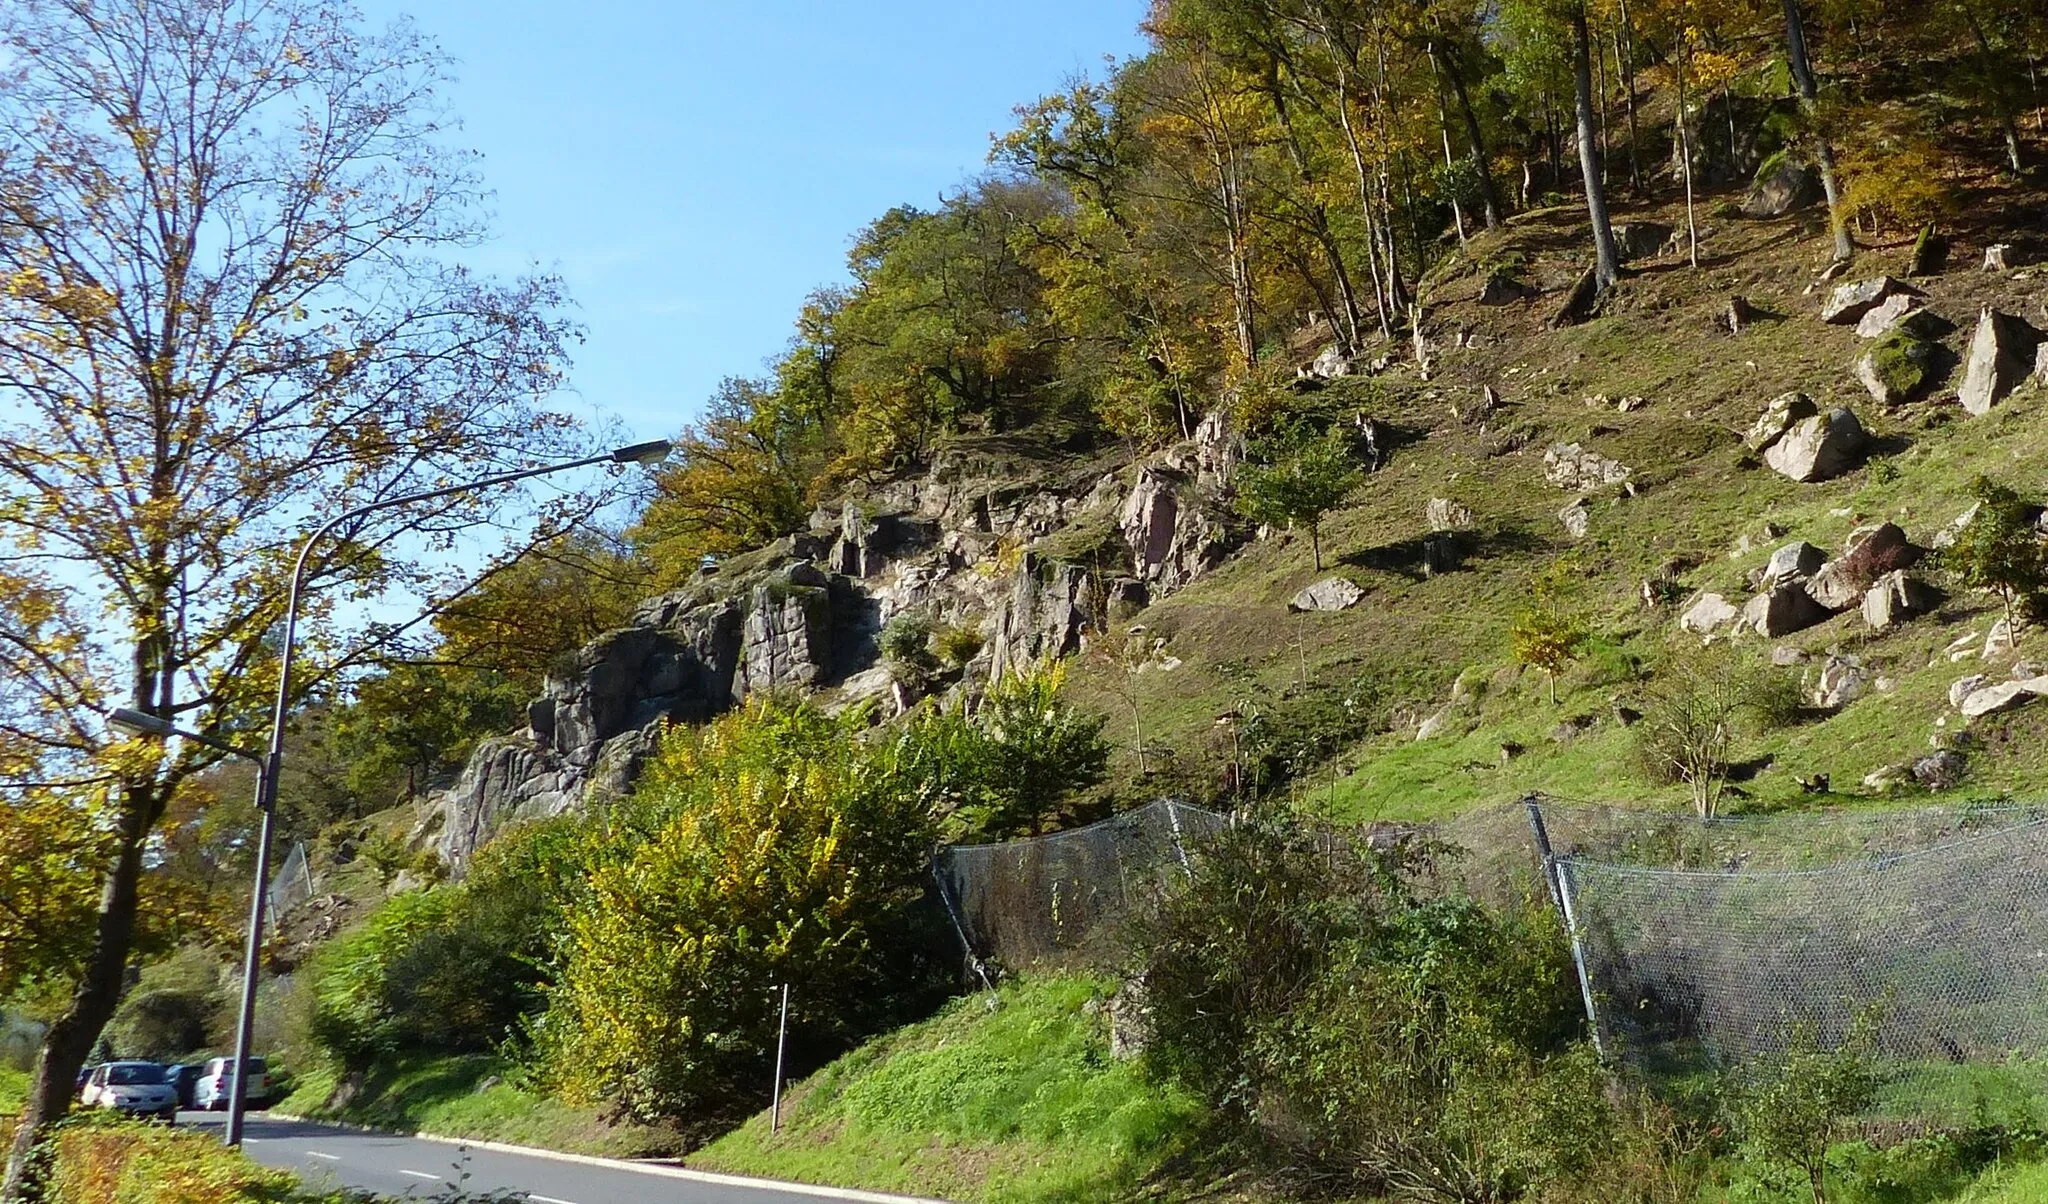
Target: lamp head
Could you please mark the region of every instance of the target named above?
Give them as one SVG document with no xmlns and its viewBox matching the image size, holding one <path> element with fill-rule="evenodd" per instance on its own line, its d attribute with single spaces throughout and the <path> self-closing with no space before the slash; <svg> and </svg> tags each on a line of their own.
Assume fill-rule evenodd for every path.
<svg viewBox="0 0 2048 1204">
<path fill-rule="evenodd" d="M 166 720 L 129 708 L 122 707 L 110 711 L 107 717 L 111 727 L 131 737 L 149 736 L 168 737 L 173 733 L 172 725 Z"/>
<path fill-rule="evenodd" d="M 657 464 L 666 459 L 673 449 L 673 444 L 667 440 L 654 440 L 617 448 L 610 453 L 613 463 L 636 463 L 649 466 Z"/>
</svg>

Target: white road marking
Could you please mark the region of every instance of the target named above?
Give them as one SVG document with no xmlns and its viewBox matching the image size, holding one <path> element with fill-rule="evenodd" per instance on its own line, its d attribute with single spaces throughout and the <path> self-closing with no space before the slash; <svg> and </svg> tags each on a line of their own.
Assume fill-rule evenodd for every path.
<svg viewBox="0 0 2048 1204">
<path fill-rule="evenodd" d="M 320 1159 L 337 1162 L 341 1160 L 339 1156 L 317 1151 L 309 1150 L 305 1152 L 307 1156 Z"/>
<path fill-rule="evenodd" d="M 401 1168 L 400 1173 L 410 1176 L 422 1179 L 440 1181 L 441 1175 L 433 1174 L 406 1169 Z"/>
<path fill-rule="evenodd" d="M 527 1200 L 540 1204 L 574 1204 L 574 1202 L 539 1194 L 527 1193 Z"/>
</svg>

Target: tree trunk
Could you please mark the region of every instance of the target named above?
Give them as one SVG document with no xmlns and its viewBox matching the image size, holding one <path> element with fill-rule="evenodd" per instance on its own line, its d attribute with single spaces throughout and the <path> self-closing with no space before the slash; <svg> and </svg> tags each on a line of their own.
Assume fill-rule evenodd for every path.
<svg viewBox="0 0 2048 1204">
<path fill-rule="evenodd" d="M 1676 124 L 1680 142 L 1681 166 L 1686 198 L 1686 215 L 1690 266 L 1698 268 L 1698 246 L 1693 169 L 1693 158 L 1688 125 L 1688 98 L 1686 84 L 1688 54 L 1685 33 L 1680 33 L 1674 50 L 1673 59 L 1678 105 Z"/>
<path fill-rule="evenodd" d="M 1571 9 L 1573 40 L 1573 61 L 1580 163 L 1586 191 L 1586 201 L 1594 240 L 1596 288 L 1603 291 L 1619 279 L 1618 259 L 1604 193 L 1603 174 L 1593 107 L 1589 36 L 1585 7 L 1582 0 Z"/>
<path fill-rule="evenodd" d="M 1621 0 L 1616 31 L 1617 65 L 1623 80 L 1625 91 L 1625 104 L 1629 128 L 1631 189 L 1639 199 L 1647 192 L 1640 164 L 1640 143 L 1636 97 L 1636 87 L 1633 63 L 1633 40 L 1626 0 Z"/>
<path fill-rule="evenodd" d="M 1488 230 L 1497 228 L 1501 220 L 1499 198 L 1483 136 L 1464 78 L 1458 69 L 1455 57 L 1447 48 L 1444 57 L 1444 72 L 1451 85 L 1453 95 L 1459 103 L 1471 154 L 1477 171 L 1483 209 L 1483 221 Z"/>
<path fill-rule="evenodd" d="M 1461 247 L 1466 244 L 1468 238 L 1461 202 L 1455 191 L 1456 180 L 1448 177 L 1448 173 L 1454 171 L 1456 164 L 1450 134 L 1448 109 L 1445 101 L 1442 71 L 1434 42 L 1427 49 L 1436 83 L 1435 92 L 1439 117 L 1439 127 L 1443 152 L 1447 171 L 1447 183 L 1452 185 L 1451 202 L 1455 230 Z"/>
<path fill-rule="evenodd" d="M 1310 536 L 1312 548 L 1312 559 L 1315 570 L 1319 573 L 1323 567 L 1320 555 L 1319 530 L 1319 523 L 1310 520 L 1306 525 Z"/>
<path fill-rule="evenodd" d="M 1816 127 L 1813 131 L 1816 143 L 1816 152 L 1834 240 L 1833 259 L 1841 263 L 1853 258 L 1855 250 L 1847 225 L 1833 147 L 1825 132 Z M 1809 60 L 1798 0 L 1782 0 L 1787 26 L 1788 64 L 1799 92 L 1802 112 L 1810 124 L 1816 121 L 1817 83 Z"/>
<path fill-rule="evenodd" d="M 1992 105 L 2003 134 L 2011 174 L 2016 179 L 2024 173 L 2018 130 L 2013 111 L 2000 81 L 2002 77 L 1995 53 L 1974 7 L 1965 3 L 1962 8 L 1982 60 Z"/>
<path fill-rule="evenodd" d="M 132 942 L 142 864 L 142 847 L 156 806 L 144 791 L 131 786 L 123 809 L 120 851 L 107 872 L 91 947 L 67 1010 L 47 1031 L 30 1079 L 26 1104 L 10 1148 L 4 1181 L 0 1181 L 0 1199 L 11 1202 L 34 1198 L 41 1186 L 29 1155 L 54 1123 L 64 1118 L 76 1097 L 76 1078 L 120 1001 L 126 964 Z"/>
</svg>

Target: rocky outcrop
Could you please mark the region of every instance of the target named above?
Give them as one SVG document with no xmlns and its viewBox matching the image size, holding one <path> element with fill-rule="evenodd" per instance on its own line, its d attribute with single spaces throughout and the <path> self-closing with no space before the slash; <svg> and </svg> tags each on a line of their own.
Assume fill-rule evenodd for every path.
<svg viewBox="0 0 2048 1204">
<path fill-rule="evenodd" d="M 1829 479 L 1860 465 L 1867 440 L 1863 427 L 1851 410 L 1843 407 L 1802 419 L 1764 450 L 1765 461 L 1773 469 L 1791 480 L 1807 483 Z"/>
<path fill-rule="evenodd" d="M 1164 466 L 1147 466 L 1141 470 L 1137 481 L 1122 505 L 1116 521 L 1132 553 L 1131 574 L 1138 580 L 1168 591 L 1179 588 L 1220 564 L 1234 544 L 1229 526 L 1199 494 L 1196 485 L 1185 474 Z"/>
<path fill-rule="evenodd" d="M 1879 338 L 1896 329 L 1902 329 L 1923 337 L 1937 337 L 1945 326 L 1922 306 L 1918 297 L 1910 294 L 1900 293 L 1888 297 L 1863 315 L 1856 324 L 1857 336 L 1867 339 Z"/>
<path fill-rule="evenodd" d="M 1984 307 L 1963 364 L 1963 379 L 1957 396 L 1964 409 L 1973 415 L 1983 415 L 2006 397 L 2026 376 L 2033 362 L 2035 346 L 2040 340 L 2040 334 L 2022 319 Z"/>
<path fill-rule="evenodd" d="M 1757 578 L 1756 584 L 1759 589 L 1767 589 L 1783 583 L 1804 579 L 1820 569 L 1826 562 L 1825 552 L 1804 540 L 1784 545 L 1774 551 Z"/>
<path fill-rule="evenodd" d="M 1550 484 L 1573 491 L 1586 491 L 1622 484 L 1632 475 L 1632 470 L 1612 459 L 1575 443 L 1564 443 L 1551 446 L 1544 454 L 1545 478 Z"/>
<path fill-rule="evenodd" d="M 1866 592 L 1860 608 L 1866 624 L 1874 630 L 1887 630 L 1916 616 L 1928 613 L 1940 604 L 1942 594 L 1933 587 L 1911 576 L 1902 568 L 1883 574 Z"/>
<path fill-rule="evenodd" d="M 1742 613 L 1743 626 L 1767 638 L 1779 638 L 1827 620 L 1829 612 L 1814 601 L 1803 586 L 1797 583 L 1787 583 L 1758 594 L 1747 603 Z"/>
<path fill-rule="evenodd" d="M 1922 551 L 1910 543 L 1904 531 L 1895 524 L 1885 523 L 1853 532 L 1844 553 L 1815 572 L 1805 588 L 1814 600 L 1831 611 L 1840 611 L 1859 604 L 1866 591 L 1889 573 L 1912 566 L 1921 558 Z"/>
<path fill-rule="evenodd" d="M 1084 566 L 1042 559 L 1037 553 L 1025 552 L 1010 579 L 1010 586 L 996 613 L 990 645 L 993 657 L 992 673 L 999 674 L 1011 667 L 1044 658 L 1064 656 L 1079 649 L 1082 633 L 1093 617 L 1088 590 L 1089 576 Z"/>
<path fill-rule="evenodd" d="M 422 832 L 445 861 L 462 866 L 489 836 L 512 822 L 549 817 L 580 800 L 579 778 L 550 749 L 526 734 L 483 740 L 454 785 L 434 798 L 436 805 Z"/>
<path fill-rule="evenodd" d="M 1469 528 L 1475 519 L 1469 507 L 1449 499 L 1437 497 L 1429 499 L 1425 508 L 1425 521 L 1432 532 L 1454 531 Z"/>
<path fill-rule="evenodd" d="M 2048 676 L 2038 676 L 1993 684 L 1980 685 L 1961 700 L 1958 708 L 1965 717 L 1974 718 L 2011 709 L 2031 701 L 2036 697 L 2048 693 Z"/>
</svg>

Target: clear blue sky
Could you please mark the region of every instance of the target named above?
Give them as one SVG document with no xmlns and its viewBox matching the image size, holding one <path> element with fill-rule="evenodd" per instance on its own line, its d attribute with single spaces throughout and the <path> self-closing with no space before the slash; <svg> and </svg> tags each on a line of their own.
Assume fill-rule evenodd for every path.
<svg viewBox="0 0 2048 1204">
<path fill-rule="evenodd" d="M 617 415 L 636 437 L 667 435 L 693 417 L 720 377 L 754 373 L 786 343 L 801 299 L 816 285 L 844 278 L 844 252 L 858 227 L 896 203 L 928 204 L 983 166 L 990 133 L 1009 129 L 1012 107 L 1054 90 L 1074 72 L 1100 72 L 1102 56 L 1137 53 L 1145 0 L 1043 0 L 1024 4 L 783 0 L 718 4 L 678 0 L 363 0 L 373 24 L 406 12 L 458 61 L 449 99 L 465 127 L 456 138 L 484 154 L 483 172 L 495 195 L 497 239 L 475 263 L 499 274 L 536 264 L 563 274 L 587 332 L 570 379 L 585 407 Z"/>
</svg>

